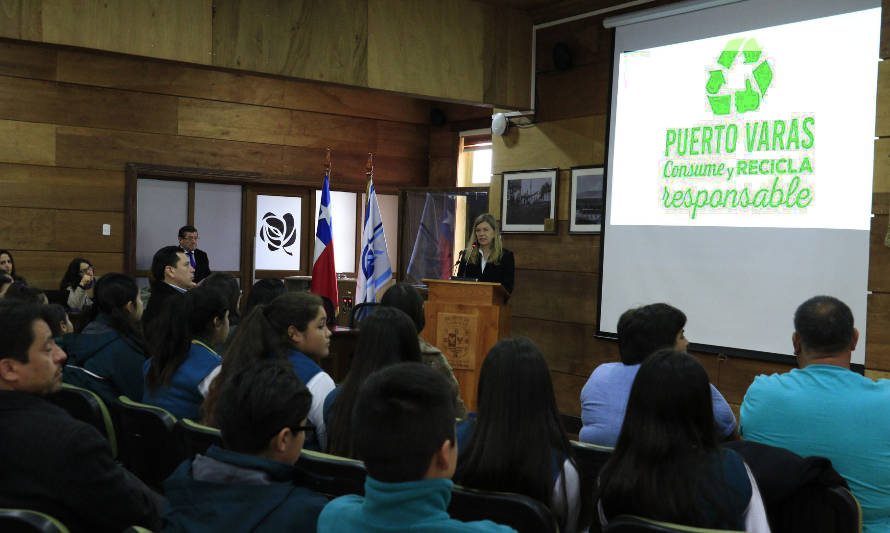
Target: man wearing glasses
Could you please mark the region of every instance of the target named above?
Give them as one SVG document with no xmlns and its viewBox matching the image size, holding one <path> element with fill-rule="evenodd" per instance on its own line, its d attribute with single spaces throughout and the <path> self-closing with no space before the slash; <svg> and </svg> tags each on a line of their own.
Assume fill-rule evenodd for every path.
<svg viewBox="0 0 890 533">
<path fill-rule="evenodd" d="M 313 397 L 286 360 L 267 360 L 251 365 L 246 371 L 231 375 L 224 384 L 215 409 L 222 436 L 223 447 L 211 446 L 206 453 L 184 462 L 164 484 L 167 501 L 163 514 L 168 529 L 196 533 L 226 531 L 278 532 L 285 531 L 315 531 L 317 518 L 328 499 L 304 486 L 304 474 L 294 466 L 301 453 L 307 432 L 314 430 L 306 421 Z"/>
<path fill-rule="evenodd" d="M 198 284 L 211 273 L 209 266 L 209 260 L 207 254 L 203 251 L 197 248 L 199 239 L 198 232 L 194 226 L 187 225 L 180 228 L 178 232 L 179 246 L 189 259 L 190 265 L 194 270 L 194 283 Z"/>
</svg>

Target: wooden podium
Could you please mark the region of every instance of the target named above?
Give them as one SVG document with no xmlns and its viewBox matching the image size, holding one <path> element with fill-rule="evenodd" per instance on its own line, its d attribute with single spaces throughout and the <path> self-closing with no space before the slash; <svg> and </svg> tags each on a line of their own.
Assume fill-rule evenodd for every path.
<svg viewBox="0 0 890 533">
<path fill-rule="evenodd" d="M 440 349 L 451 365 L 460 386 L 460 393 L 468 411 L 476 411 L 476 396 L 478 376 L 485 356 L 491 347 L 500 339 L 509 335 L 511 331 L 511 307 L 505 300 L 508 294 L 502 285 L 497 283 L 423 279 L 429 289 L 428 299 L 425 305 L 425 316 L 426 324 L 421 335 L 425 340 Z"/>
</svg>

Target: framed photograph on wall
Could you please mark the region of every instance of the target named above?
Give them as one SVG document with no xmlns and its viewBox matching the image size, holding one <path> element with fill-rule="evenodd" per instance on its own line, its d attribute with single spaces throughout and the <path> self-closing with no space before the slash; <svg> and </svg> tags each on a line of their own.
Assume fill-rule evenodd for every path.
<svg viewBox="0 0 890 533">
<path fill-rule="evenodd" d="M 604 211 L 604 174 L 602 166 L 588 166 L 571 168 L 569 233 L 599 233 L 601 229 L 602 219 Z"/>
<path fill-rule="evenodd" d="M 503 172 L 501 212 L 501 231 L 505 233 L 556 233 L 556 214 L 558 175 L 558 168 L 523 171 Z"/>
</svg>

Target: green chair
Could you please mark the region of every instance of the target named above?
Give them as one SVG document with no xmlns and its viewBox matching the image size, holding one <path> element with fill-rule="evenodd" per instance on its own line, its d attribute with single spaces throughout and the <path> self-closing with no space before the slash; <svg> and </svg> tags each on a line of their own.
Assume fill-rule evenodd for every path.
<svg viewBox="0 0 890 533">
<path fill-rule="evenodd" d="M 840 486 L 828 488 L 829 498 L 844 518 L 844 524 L 838 528 L 838 533 L 861 533 L 863 528 L 863 521 L 861 505 L 853 493 L 847 488 Z"/>
<path fill-rule="evenodd" d="M 367 472 L 362 461 L 347 458 L 304 449 L 295 465 L 311 475 L 307 481 L 307 487 L 330 497 L 336 497 L 348 494 L 355 494 L 364 495 L 364 485 Z"/>
<path fill-rule="evenodd" d="M 139 526 L 130 526 L 121 533 L 153 533 L 152 531 L 143 527 Z"/>
<path fill-rule="evenodd" d="M 162 483 L 186 457 L 181 444 L 174 432 L 177 418 L 162 408 L 133 401 L 125 396 L 120 396 L 115 408 L 118 413 L 119 426 L 118 437 L 121 462 L 146 484 L 157 490 L 162 490 Z"/>
<path fill-rule="evenodd" d="M 182 448 L 186 458 L 191 458 L 198 454 L 203 454 L 212 445 L 222 446 L 221 434 L 219 429 L 200 424 L 188 418 L 177 420 L 174 430 L 182 444 Z"/>
<path fill-rule="evenodd" d="M 50 515 L 37 511 L 22 509 L 18 509 L 0 508 L 0 531 L 7 533 L 69 533 L 69 529 L 59 521 Z"/>
<path fill-rule="evenodd" d="M 743 533 L 736 530 L 721 530 L 688 526 L 657 521 L 637 516 L 629 515 L 620 515 L 613 520 L 604 528 L 603 533 L 719 533 Z"/>
<path fill-rule="evenodd" d="M 455 485 L 453 489 L 448 512 L 452 518 L 463 521 L 469 521 L 488 520 L 511 527 L 519 533 L 558 533 L 558 526 L 549 508 L 544 504 L 533 498 L 523 495 L 513 493 L 482 491 Z"/>
<path fill-rule="evenodd" d="M 67 411 L 73 417 L 95 427 L 109 441 L 112 457 L 117 458 L 118 454 L 118 448 L 114 425 L 110 411 L 99 395 L 90 390 L 63 382 L 62 388 L 47 397 L 51 402 Z"/>
</svg>

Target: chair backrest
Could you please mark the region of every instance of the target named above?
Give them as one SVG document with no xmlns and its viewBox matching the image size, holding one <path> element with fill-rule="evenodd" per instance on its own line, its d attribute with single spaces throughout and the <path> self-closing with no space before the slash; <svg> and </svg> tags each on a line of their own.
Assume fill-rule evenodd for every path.
<svg viewBox="0 0 890 533">
<path fill-rule="evenodd" d="M 162 490 L 162 483 L 185 458 L 180 442 L 174 433 L 176 418 L 169 412 L 159 407 L 136 402 L 125 396 L 120 396 L 115 408 L 118 412 L 119 427 L 118 438 L 121 462 L 140 479 L 156 490 Z"/>
<path fill-rule="evenodd" d="M 453 489 L 448 512 L 452 518 L 463 521 L 469 521 L 488 520 L 511 527 L 519 533 L 557 533 L 558 526 L 552 513 L 546 505 L 533 498 L 515 493 L 493 492 L 477 490 L 455 485 Z"/>
<path fill-rule="evenodd" d="M 580 481 L 582 486 L 587 485 L 593 487 L 595 484 L 600 471 L 611 455 L 613 448 L 575 441 L 573 439 L 570 443 L 579 471 Z"/>
<path fill-rule="evenodd" d="M 120 533 L 153 533 L 152 531 L 143 527 L 139 526 L 130 526 L 122 532 Z"/>
<path fill-rule="evenodd" d="M 0 508 L 0 531 L 7 533 L 69 533 L 68 528 L 58 520 L 51 516 L 37 511 L 22 509 L 16 509 Z"/>
<path fill-rule="evenodd" d="M 178 437 L 182 446 L 183 452 L 187 458 L 193 457 L 197 454 L 203 454 L 212 445 L 222 446 L 222 442 L 221 433 L 219 429 L 203 425 L 186 418 L 177 421 L 174 430 Z"/>
<path fill-rule="evenodd" d="M 350 494 L 364 495 L 364 487 L 367 471 L 361 461 L 304 449 L 297 462 L 296 466 L 311 474 L 310 487 L 314 490 L 330 497 L 335 497 Z"/>
<path fill-rule="evenodd" d="M 776 531 L 782 531 L 790 533 L 858 533 L 862 531 L 862 512 L 858 501 L 848 488 L 839 485 L 827 487 L 819 483 L 808 483 L 798 489 L 779 505 L 768 506 L 771 527 Z"/>
<path fill-rule="evenodd" d="M 657 521 L 641 517 L 629 515 L 620 515 L 609 522 L 609 524 L 604 528 L 603 533 L 719 533 L 742 533 L 735 530 L 721 530 L 688 526 Z"/>
<path fill-rule="evenodd" d="M 353 308 L 350 318 L 349 327 L 353 329 L 372 313 L 375 307 L 381 305 L 377 302 L 365 302 L 357 305 Z"/>
<path fill-rule="evenodd" d="M 118 452 L 117 439 L 111 413 L 99 395 L 92 391 L 63 382 L 62 389 L 46 397 L 51 402 L 67 411 L 71 416 L 93 426 L 109 441 L 112 457 L 117 458 Z"/>
<path fill-rule="evenodd" d="M 838 517 L 842 522 L 837 529 L 838 533 L 860 533 L 863 528 L 863 521 L 861 505 L 858 500 L 849 489 L 841 486 L 835 486 L 827 489 L 829 494 L 829 499 L 833 501 L 839 512 Z"/>
<path fill-rule="evenodd" d="M 566 433 L 570 438 L 570 440 L 576 440 L 583 426 L 581 418 L 578 416 L 560 413 L 560 417 Z"/>
</svg>

